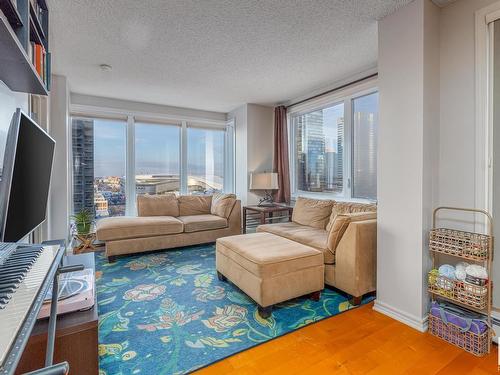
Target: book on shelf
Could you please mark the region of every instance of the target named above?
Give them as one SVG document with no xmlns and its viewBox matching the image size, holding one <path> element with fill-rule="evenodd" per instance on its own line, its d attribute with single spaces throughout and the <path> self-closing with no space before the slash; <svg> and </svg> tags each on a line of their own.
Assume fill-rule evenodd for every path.
<svg viewBox="0 0 500 375">
<path fill-rule="evenodd" d="M 44 82 L 48 88 L 50 84 L 50 53 L 47 53 L 43 45 L 36 43 L 31 43 L 29 47 L 32 50 L 31 55 L 31 61 L 40 79 Z M 30 52 L 27 54 L 30 55 Z"/>
<path fill-rule="evenodd" d="M 30 3 L 33 8 L 34 12 L 39 23 L 42 24 L 42 18 L 44 10 L 39 4 L 37 0 L 30 0 Z"/>
</svg>

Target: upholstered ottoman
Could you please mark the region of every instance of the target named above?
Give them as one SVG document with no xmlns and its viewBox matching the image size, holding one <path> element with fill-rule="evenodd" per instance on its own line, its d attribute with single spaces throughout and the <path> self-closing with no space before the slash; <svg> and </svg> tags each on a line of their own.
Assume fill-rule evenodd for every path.
<svg viewBox="0 0 500 375">
<path fill-rule="evenodd" d="M 320 292 L 324 287 L 324 266 L 323 255 L 320 251 L 285 238 L 265 232 L 225 237 L 216 240 L 216 266 L 219 279 L 224 280 L 228 279 L 259 304 L 259 314 L 266 319 L 272 312 L 272 305 L 294 298 L 309 294 L 312 299 L 319 300 Z"/>
</svg>

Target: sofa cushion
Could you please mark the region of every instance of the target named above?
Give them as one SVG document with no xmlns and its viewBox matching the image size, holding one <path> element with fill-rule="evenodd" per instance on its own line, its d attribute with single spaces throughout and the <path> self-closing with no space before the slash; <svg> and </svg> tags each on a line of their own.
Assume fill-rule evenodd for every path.
<svg viewBox="0 0 500 375">
<path fill-rule="evenodd" d="M 332 253 L 334 257 L 335 251 L 347 228 L 351 222 L 359 221 L 363 221 L 367 220 L 376 219 L 378 213 L 374 212 L 357 212 L 355 213 L 345 213 L 336 215 L 336 216 L 329 232 L 328 233 L 328 248 Z"/>
<path fill-rule="evenodd" d="M 211 209 L 210 213 L 224 218 L 228 218 L 233 208 L 236 201 L 236 195 L 234 194 L 215 193 L 212 197 Z"/>
<path fill-rule="evenodd" d="M 228 220 L 219 216 L 210 214 L 203 214 L 201 215 L 180 216 L 176 218 L 183 222 L 184 226 L 184 232 L 196 232 L 201 231 L 219 229 L 228 227 Z"/>
<path fill-rule="evenodd" d="M 257 227 L 257 232 L 268 232 L 300 243 L 314 248 L 324 253 L 324 262 L 327 263 L 333 262 L 333 258 L 327 248 L 327 244 L 328 232 L 325 230 L 302 225 L 292 222 L 286 222 L 288 223 L 270 224 L 261 225 Z"/>
<path fill-rule="evenodd" d="M 199 215 L 204 214 L 210 214 L 212 198 L 211 196 L 186 195 L 178 197 L 179 207 L 179 216 Z"/>
<path fill-rule="evenodd" d="M 368 212 L 377 212 L 377 206 L 375 203 L 371 203 L 367 204 L 368 203 L 348 202 L 341 202 L 335 201 L 333 204 L 332 211 L 330 216 L 329 221 L 326 227 L 327 231 L 331 231 L 330 230 L 335 218 L 339 214 L 349 213 Z"/>
<path fill-rule="evenodd" d="M 102 241 L 107 241 L 123 239 L 157 236 L 180 233 L 183 233 L 183 222 L 174 217 L 170 216 L 150 216 L 146 217 L 118 217 L 104 218 L 97 221 L 97 226 L 96 230 L 98 239 Z"/>
<path fill-rule="evenodd" d="M 179 216 L 179 207 L 177 197 L 172 193 L 166 193 L 168 194 L 154 195 L 137 195 L 137 206 L 138 216 L 142 217 L 155 216 Z"/>
<path fill-rule="evenodd" d="M 292 221 L 298 224 L 304 225 L 324 230 L 332 211 L 333 201 L 329 200 L 309 199 L 311 198 L 298 197 L 295 204 L 292 216 Z"/>
<path fill-rule="evenodd" d="M 262 232 L 258 233 L 225 237 L 217 239 L 217 252 L 219 252 L 256 276 L 262 279 L 299 270 L 322 265 L 323 263 L 323 258 L 320 251 L 291 240 L 268 233 Z"/>
</svg>

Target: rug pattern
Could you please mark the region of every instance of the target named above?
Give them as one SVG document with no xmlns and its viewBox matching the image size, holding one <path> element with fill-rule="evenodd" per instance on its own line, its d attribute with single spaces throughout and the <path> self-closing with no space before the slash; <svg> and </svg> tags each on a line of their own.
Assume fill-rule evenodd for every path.
<svg viewBox="0 0 500 375">
<path fill-rule="evenodd" d="M 271 318 L 263 319 L 258 315 L 256 304 L 232 283 L 218 281 L 215 270 L 215 245 L 202 245 L 167 251 L 121 258 L 110 264 L 102 254 L 96 254 L 96 278 L 99 319 L 99 343 L 100 375 L 157 374 L 185 374 L 226 357 L 346 310 L 353 308 L 346 296 L 325 288 L 318 303 L 303 297 L 277 305 Z"/>
</svg>

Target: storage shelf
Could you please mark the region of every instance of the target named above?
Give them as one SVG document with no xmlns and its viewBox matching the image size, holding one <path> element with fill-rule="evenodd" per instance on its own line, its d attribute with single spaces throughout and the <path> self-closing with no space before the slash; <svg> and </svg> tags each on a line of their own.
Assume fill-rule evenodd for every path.
<svg viewBox="0 0 500 375">
<path fill-rule="evenodd" d="M 491 236 L 458 230 L 443 228 L 435 228 L 430 231 L 429 242 L 429 249 L 432 251 L 465 259 L 480 261 L 484 261 L 488 260 L 490 254 Z"/>
<path fill-rule="evenodd" d="M 31 41 L 41 45 L 45 44 L 44 43 L 44 41 L 38 31 L 38 28 L 36 27 L 35 22 L 31 16 L 30 18 L 30 39 Z"/>
<path fill-rule="evenodd" d="M 30 22 L 35 26 L 36 30 L 40 37 L 41 45 L 43 40 L 44 43 L 46 41 L 46 37 L 42 27 L 31 2 L 30 0 L 29 4 L 30 18 Z"/>
<path fill-rule="evenodd" d="M 447 252 L 436 250 L 430 249 L 429 251 L 432 253 L 441 254 L 457 258 L 470 261 L 477 262 L 482 262 L 482 263 L 486 262 L 488 258 L 474 257 L 475 256 L 460 255 L 454 254 Z"/>
<path fill-rule="evenodd" d="M 486 315 L 488 314 L 487 310 L 487 306 L 484 308 L 480 308 L 472 306 L 455 299 L 442 294 L 434 290 L 430 289 L 428 289 L 428 293 L 429 293 L 435 296 L 435 297 L 443 299 L 473 311 L 479 313 Z"/>
<path fill-rule="evenodd" d="M 490 352 L 492 332 L 491 328 L 492 320 L 491 316 L 493 279 L 492 274 L 493 240 L 493 219 L 486 210 L 441 206 L 434 209 L 432 227 L 429 233 L 429 248 L 433 263 L 433 268 L 428 274 L 428 285 L 427 290 L 433 301 L 442 300 L 460 307 L 465 313 L 449 313 L 463 320 L 469 313 L 474 312 L 483 315 L 488 327 L 484 333 L 475 333 L 469 328 L 464 332 L 462 328 L 442 317 L 432 315 L 432 310 L 429 314 L 429 332 L 434 335 L 474 355 L 481 356 Z M 440 275 L 438 267 L 438 254 L 445 255 L 482 264 L 486 271 L 488 280 L 484 286 Z M 481 214 L 486 216 L 488 225 L 486 234 L 447 228 L 436 228 L 437 215 L 439 210 L 457 211 L 463 213 Z"/>
<path fill-rule="evenodd" d="M 44 83 L 39 76 L 34 67 L 31 63 L 25 51 L 15 35 L 11 30 L 6 19 L 0 16 L 0 51 L 3 51 L 0 55 L 0 79 L 13 91 L 25 92 L 40 95 L 48 95 L 47 89 Z"/>
<path fill-rule="evenodd" d="M 14 27 L 19 27 L 23 26 L 23 21 L 22 23 L 21 17 L 17 8 L 13 3 L 12 1 L 16 1 L 14 0 L 0 0 L 0 8 L 8 19 L 9 23 Z"/>
</svg>

